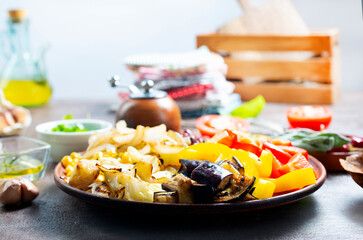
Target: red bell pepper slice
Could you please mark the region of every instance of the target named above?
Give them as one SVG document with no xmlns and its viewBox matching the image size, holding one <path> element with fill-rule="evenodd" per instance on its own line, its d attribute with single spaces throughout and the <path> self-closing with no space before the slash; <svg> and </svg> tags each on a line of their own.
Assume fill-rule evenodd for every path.
<svg viewBox="0 0 363 240">
<path fill-rule="evenodd" d="M 274 145 L 283 146 L 293 146 L 291 141 L 286 139 L 276 138 L 274 139 L 271 140 L 271 141 Z"/>
<path fill-rule="evenodd" d="M 272 163 L 272 169 L 271 173 L 270 178 L 277 178 L 281 176 L 280 171 L 279 173 L 279 169 L 280 169 L 282 165 L 281 162 L 280 162 L 276 159 L 277 158 L 273 156 Z"/>
<path fill-rule="evenodd" d="M 279 147 L 271 143 L 267 142 L 263 142 L 263 149 L 268 149 L 275 157 L 275 158 L 283 164 L 285 164 L 289 161 L 292 156 L 288 153 L 283 150 Z"/>
<path fill-rule="evenodd" d="M 235 143 L 237 139 L 237 135 L 231 131 L 227 129 L 226 129 L 222 131 L 219 131 L 212 137 L 210 141 L 216 143 L 224 144 L 225 145 L 229 147 L 230 147 Z"/>
<path fill-rule="evenodd" d="M 311 166 L 305 156 L 300 153 L 296 153 L 289 161 L 288 163 L 282 166 L 278 169 L 278 172 L 282 175 L 292 172 L 299 169 L 310 168 L 311 168 Z"/>
<path fill-rule="evenodd" d="M 230 147 L 236 149 L 241 149 L 250 152 L 254 153 L 255 155 L 259 157 L 261 155 L 262 149 L 256 145 L 252 143 L 248 143 L 240 142 L 237 141 Z"/>
<path fill-rule="evenodd" d="M 293 156 L 298 153 L 301 153 L 308 161 L 309 157 L 308 159 L 308 154 L 307 150 L 297 147 L 291 146 L 277 146 L 280 148 L 291 155 L 292 156 Z"/>
</svg>

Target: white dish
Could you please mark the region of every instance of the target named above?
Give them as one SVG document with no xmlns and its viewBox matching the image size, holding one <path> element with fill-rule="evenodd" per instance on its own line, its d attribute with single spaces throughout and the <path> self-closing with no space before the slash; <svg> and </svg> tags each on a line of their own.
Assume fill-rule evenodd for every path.
<svg viewBox="0 0 363 240">
<path fill-rule="evenodd" d="M 64 155 L 68 155 L 73 152 L 81 152 L 85 150 L 88 146 L 88 140 L 91 135 L 97 132 L 105 132 L 110 130 L 114 126 L 109 122 L 101 120 L 89 119 L 72 119 L 70 120 L 64 120 L 54 121 L 42 123 L 36 126 L 36 130 L 38 138 L 50 144 L 51 146 L 51 152 L 50 154 L 53 161 L 60 161 Z M 90 131 L 78 132 L 53 132 L 52 129 L 59 125 L 64 124 L 77 124 L 82 124 L 86 129 Z"/>
</svg>

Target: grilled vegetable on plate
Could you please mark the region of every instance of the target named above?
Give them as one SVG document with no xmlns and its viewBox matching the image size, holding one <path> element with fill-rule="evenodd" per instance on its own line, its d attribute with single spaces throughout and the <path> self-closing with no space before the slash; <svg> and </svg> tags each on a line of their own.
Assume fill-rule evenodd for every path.
<svg viewBox="0 0 363 240">
<path fill-rule="evenodd" d="M 166 129 L 165 125 L 150 127 L 139 126 L 135 129 L 128 128 L 124 122 L 119 121 L 114 129 L 104 133 L 96 133 L 90 137 L 88 147 L 83 154 L 75 153 L 64 157 L 61 162 L 65 174 L 59 179 L 71 187 L 97 196 L 128 201 L 149 202 L 171 204 L 216 204 L 222 202 L 238 202 L 267 199 L 272 197 L 286 194 L 316 183 L 316 171 L 305 156 L 299 152 L 294 155 L 286 154 L 289 158 L 282 159 L 273 149 L 267 148 L 275 145 L 264 139 L 253 139 L 243 133 L 236 134 L 231 131 L 227 131 L 228 136 L 221 135 L 230 138 L 229 142 L 219 137 L 221 143 L 212 141 L 222 134 L 218 132 L 209 142 L 192 144 L 191 134 L 183 135 Z M 248 151 L 255 148 L 238 148 L 235 146 L 244 146 L 254 145 L 258 151 Z M 324 182 L 320 177 L 317 189 Z"/>
</svg>

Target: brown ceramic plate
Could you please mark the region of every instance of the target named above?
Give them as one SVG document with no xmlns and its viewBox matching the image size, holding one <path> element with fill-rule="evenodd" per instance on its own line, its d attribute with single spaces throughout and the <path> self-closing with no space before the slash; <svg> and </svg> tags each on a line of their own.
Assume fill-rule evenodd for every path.
<svg viewBox="0 0 363 240">
<path fill-rule="evenodd" d="M 260 209 L 276 207 L 282 205 L 288 204 L 305 198 L 320 188 L 323 184 L 326 178 L 326 171 L 323 165 L 315 158 L 310 156 L 309 161 L 316 172 L 318 176 L 317 183 L 306 187 L 297 191 L 281 195 L 266 199 L 249 201 L 241 201 L 229 203 L 190 204 L 177 204 L 155 203 L 142 202 L 122 200 L 98 196 L 72 187 L 64 182 L 61 178 L 66 173 L 60 162 L 55 168 L 54 175 L 56 185 L 62 190 L 68 194 L 91 204 L 107 207 L 116 208 L 129 211 L 139 211 L 152 213 L 156 214 L 160 213 L 175 214 L 215 214 L 251 211 Z"/>
<path fill-rule="evenodd" d="M 349 156 L 360 152 L 336 152 L 328 153 L 314 152 L 310 152 L 308 153 L 316 158 L 323 164 L 327 171 L 345 171 L 341 165 L 339 161 L 339 159 L 347 159 L 345 158 Z"/>
</svg>

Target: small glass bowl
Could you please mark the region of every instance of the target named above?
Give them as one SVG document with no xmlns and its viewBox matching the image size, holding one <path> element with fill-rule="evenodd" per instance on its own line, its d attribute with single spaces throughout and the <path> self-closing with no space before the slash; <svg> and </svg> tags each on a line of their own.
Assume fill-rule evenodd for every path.
<svg viewBox="0 0 363 240">
<path fill-rule="evenodd" d="M 16 136 L 10 137 L 0 138 L 0 179 L 12 178 L 20 176 L 25 177 L 32 181 L 40 179 L 44 175 L 48 161 L 49 157 L 50 149 L 50 145 L 42 141 L 22 136 Z"/>
</svg>

